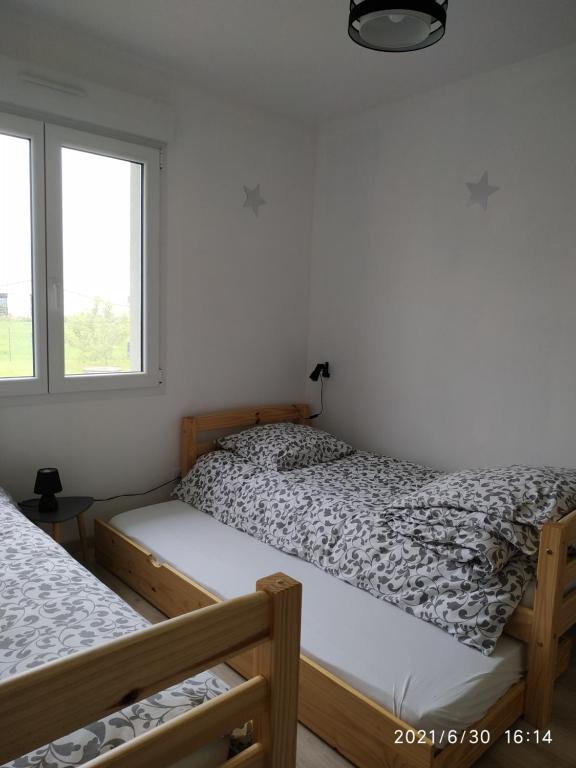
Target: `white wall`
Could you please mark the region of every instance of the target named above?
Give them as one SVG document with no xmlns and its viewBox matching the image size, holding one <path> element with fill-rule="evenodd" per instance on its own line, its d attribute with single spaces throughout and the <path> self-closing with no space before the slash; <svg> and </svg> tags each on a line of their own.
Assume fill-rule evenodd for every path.
<svg viewBox="0 0 576 768">
<path fill-rule="evenodd" d="M 116 93 L 116 108 L 121 127 L 144 135 L 151 128 L 155 138 L 169 138 L 162 193 L 162 353 L 167 382 L 159 393 L 141 391 L 71 396 L 54 396 L 0 404 L 0 484 L 19 499 L 31 495 L 37 467 L 59 466 L 65 493 L 104 496 L 148 488 L 177 474 L 179 418 L 203 410 L 259 402 L 292 401 L 303 398 L 305 382 L 310 240 L 315 140 L 309 129 L 213 100 L 183 84 L 173 87 L 170 106 L 165 106 L 169 127 L 162 127 L 156 106 L 150 109 L 151 123 L 145 120 L 145 104 L 126 93 Z M 90 109 L 96 124 L 100 115 L 110 124 L 110 91 L 87 84 L 87 96 L 66 109 L 82 109 L 84 121 Z M 259 183 L 267 203 L 257 217 L 244 207 L 243 184 L 252 187 Z M 166 496 L 165 491 L 145 498 L 98 505 L 93 511 L 101 515 Z M 0 101 L 14 101 L 15 88 L 0 60 Z M 65 109 L 56 95 L 53 110 L 44 102 L 43 109 L 56 112 Z M 22 84 L 21 103 L 30 100 Z M 69 537 L 76 535 L 72 523 L 66 532 Z"/>
<path fill-rule="evenodd" d="M 323 423 L 365 447 L 447 468 L 521 462 L 576 466 L 576 48 L 572 47 L 459 83 L 414 99 L 325 125 L 319 143 L 313 254 L 309 363 L 327 359 L 333 363 L 333 376 L 326 388 L 327 416 Z M 477 206 L 467 207 L 467 181 L 477 181 L 485 170 L 501 191 L 490 198 L 488 212 Z"/>
<path fill-rule="evenodd" d="M 359 445 L 448 467 L 523 461 L 574 465 L 576 456 L 575 253 L 576 145 L 572 139 L 576 116 L 576 48 L 566 49 L 407 101 L 323 126 L 316 154 L 313 134 L 307 128 L 213 99 L 168 75 L 114 61 L 111 52 L 91 71 L 92 48 L 88 43 L 67 49 L 63 33 L 53 32 L 66 56 L 52 62 L 87 88 L 81 100 L 35 91 L 14 79 L 24 64 L 48 75 L 53 50 L 36 30 L 21 31 L 10 39 L 10 58 L 0 58 L 0 99 L 168 141 L 167 165 L 162 182 L 162 352 L 167 384 L 159 391 L 47 397 L 0 404 L 0 481 L 17 499 L 30 495 L 38 466 L 58 465 L 67 493 L 102 496 L 143 489 L 173 476 L 178 464 L 178 420 L 183 414 L 238 404 L 299 399 L 305 395 L 305 375 L 316 360 L 331 360 L 334 375 L 326 386 L 326 425 Z M 467 206 L 466 181 L 477 180 L 485 169 L 501 191 L 491 198 L 489 211 Z M 258 219 L 243 206 L 243 186 L 260 184 L 267 203 Z M 165 497 L 163 490 L 146 498 L 98 505 L 93 511 L 103 514 Z M 309 255 L 314 165 L 318 164 L 314 205 L 313 260 L 309 298 Z M 98 84 L 81 79 L 92 71 Z"/>
</svg>

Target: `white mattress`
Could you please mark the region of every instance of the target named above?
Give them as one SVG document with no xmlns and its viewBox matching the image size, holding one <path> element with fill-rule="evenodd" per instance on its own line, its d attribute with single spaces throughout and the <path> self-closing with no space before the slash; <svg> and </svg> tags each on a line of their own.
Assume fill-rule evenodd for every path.
<svg viewBox="0 0 576 768">
<path fill-rule="evenodd" d="M 524 645 L 508 637 L 501 638 L 494 654 L 489 657 L 463 645 L 443 631 L 321 571 L 312 565 L 286 554 L 226 525 L 180 501 L 171 501 L 123 513 L 113 518 L 111 524 L 151 551 L 159 561 L 169 563 L 220 597 L 229 598 L 253 591 L 257 578 L 281 571 L 303 583 L 302 649 L 305 654 L 414 727 L 438 732 L 444 729 L 462 729 L 477 721 L 522 676 L 525 666 Z"/>
</svg>

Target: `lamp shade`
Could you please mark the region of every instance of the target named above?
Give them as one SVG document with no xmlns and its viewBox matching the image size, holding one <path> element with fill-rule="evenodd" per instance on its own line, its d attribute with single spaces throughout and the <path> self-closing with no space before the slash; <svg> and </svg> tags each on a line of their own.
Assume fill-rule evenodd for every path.
<svg viewBox="0 0 576 768">
<path fill-rule="evenodd" d="M 428 47 L 439 41 L 445 34 L 448 0 L 350 0 L 349 35 L 359 45 L 373 50 L 395 52 L 413 51 Z"/>
<path fill-rule="evenodd" d="M 312 381 L 317 382 L 320 377 L 325 378 L 330 378 L 329 363 L 325 362 L 326 363 L 318 363 L 312 372 L 309 377 Z"/>
<path fill-rule="evenodd" d="M 36 481 L 34 488 L 34 493 L 44 496 L 45 495 L 51 495 L 62 491 L 62 486 L 59 474 L 58 469 L 54 468 L 42 468 L 37 471 Z"/>
</svg>

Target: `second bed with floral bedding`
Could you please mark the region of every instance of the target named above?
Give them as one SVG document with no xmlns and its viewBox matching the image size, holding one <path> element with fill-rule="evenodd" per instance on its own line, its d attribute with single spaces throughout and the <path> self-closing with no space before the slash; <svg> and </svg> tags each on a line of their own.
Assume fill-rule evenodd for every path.
<svg viewBox="0 0 576 768">
<path fill-rule="evenodd" d="M 148 622 L 84 568 L 19 512 L 5 493 L 0 488 L 0 680 L 147 627 Z M 139 702 L 11 762 L 2 768 L 70 768 L 81 764 L 173 718 L 227 690 L 227 686 L 212 673 L 206 672 Z M 185 765 L 201 767 L 220 765 L 226 758 L 228 750 L 227 740 L 222 740 L 193 755 Z M 90 691 L 79 691 L 78 696 L 88 696 Z"/>
<path fill-rule="evenodd" d="M 201 458 L 175 490 L 177 497 L 223 522 L 289 554 L 294 555 L 359 588 L 445 630 L 461 642 L 488 655 L 492 653 L 508 619 L 516 609 L 535 574 L 540 529 L 546 520 L 556 520 L 576 508 L 576 470 L 521 466 L 474 470 L 445 474 L 417 464 L 364 452 L 342 451 L 342 458 L 317 462 L 287 471 L 275 470 L 269 456 L 241 454 L 235 450 L 241 440 Z M 288 432 L 292 451 L 295 431 L 291 425 Z"/>
</svg>

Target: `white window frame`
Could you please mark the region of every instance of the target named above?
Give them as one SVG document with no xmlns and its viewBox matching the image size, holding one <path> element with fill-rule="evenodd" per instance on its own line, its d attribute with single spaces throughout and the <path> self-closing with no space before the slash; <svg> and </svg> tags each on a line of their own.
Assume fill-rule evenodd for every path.
<svg viewBox="0 0 576 768">
<path fill-rule="evenodd" d="M 49 392 L 76 392 L 91 389 L 120 389 L 159 385 L 158 314 L 158 243 L 159 175 L 160 163 L 159 150 L 69 128 L 46 124 L 45 130 L 46 178 L 46 219 L 48 312 Z M 62 148 L 80 150 L 137 163 L 143 166 L 142 255 L 142 371 L 125 373 L 65 375 L 63 293 L 62 170 L 61 153 Z"/>
<path fill-rule="evenodd" d="M 82 392 L 149 387 L 158 387 L 162 382 L 159 360 L 159 228 L 160 149 L 71 128 L 12 115 L 0 113 L 0 132 L 30 139 L 31 145 L 33 304 L 35 378 L 0 379 L 0 396 Z M 138 163 L 142 166 L 142 313 L 142 371 L 122 373 L 65 375 L 63 292 L 62 172 L 61 153 L 63 147 L 81 150 Z"/>
<path fill-rule="evenodd" d="M 31 240 L 31 260 L 33 305 L 32 312 L 33 332 L 34 376 L 30 377 L 0 379 L 0 396 L 43 394 L 48 391 L 46 337 L 47 339 L 46 306 L 45 235 L 44 141 L 44 124 L 39 121 L 15 115 L 0 113 L 0 133 L 30 140 Z"/>
</svg>

